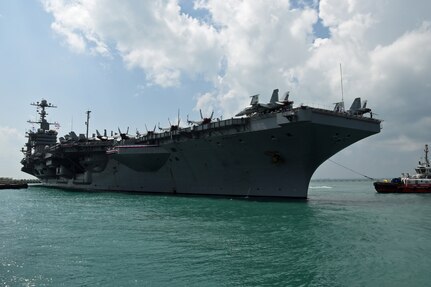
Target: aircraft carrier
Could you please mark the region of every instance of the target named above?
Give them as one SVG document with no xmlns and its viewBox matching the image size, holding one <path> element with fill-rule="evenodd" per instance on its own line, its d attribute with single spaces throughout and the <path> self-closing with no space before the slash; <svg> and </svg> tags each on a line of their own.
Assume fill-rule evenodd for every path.
<svg viewBox="0 0 431 287">
<path fill-rule="evenodd" d="M 118 191 L 175 194 L 214 195 L 248 197 L 287 198 L 306 198 L 310 179 L 317 168 L 326 160 L 341 150 L 358 141 L 381 131 L 380 120 L 374 118 L 371 110 L 357 97 L 349 110 L 344 110 L 344 102 L 336 103 L 334 110 L 315 108 L 303 105 L 294 107 L 287 94 L 283 100 L 278 100 L 278 88 L 273 92 L 270 103 L 265 104 L 259 103 L 257 95 L 252 97 L 251 105 L 240 112 L 233 118 L 215 121 L 212 116 L 195 121 L 188 120 L 189 127 L 180 127 L 180 120 L 166 129 L 148 131 L 144 134 L 129 135 L 128 132 L 108 135 L 106 131 L 88 136 L 90 111 L 87 112 L 87 133 L 78 135 L 72 131 L 57 140 L 57 132 L 46 119 L 46 109 L 56 107 L 45 100 L 31 104 L 37 107 L 40 119 L 29 123 L 39 124 L 37 130 L 29 130 L 26 134 L 28 140 L 23 149 L 22 170 L 38 178 L 44 186 L 90 190 Z"/>
</svg>

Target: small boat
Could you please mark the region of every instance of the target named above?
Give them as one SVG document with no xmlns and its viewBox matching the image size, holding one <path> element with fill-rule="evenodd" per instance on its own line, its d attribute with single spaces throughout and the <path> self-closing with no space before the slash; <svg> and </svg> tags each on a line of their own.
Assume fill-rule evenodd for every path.
<svg viewBox="0 0 431 287">
<path fill-rule="evenodd" d="M 416 175 L 402 174 L 402 177 L 394 178 L 391 181 L 387 180 L 376 182 L 374 182 L 374 187 L 378 193 L 431 193 L 431 170 L 430 163 L 428 157 L 428 145 L 425 145 L 425 161 L 423 162 L 419 161 L 419 163 L 415 170 Z"/>
</svg>

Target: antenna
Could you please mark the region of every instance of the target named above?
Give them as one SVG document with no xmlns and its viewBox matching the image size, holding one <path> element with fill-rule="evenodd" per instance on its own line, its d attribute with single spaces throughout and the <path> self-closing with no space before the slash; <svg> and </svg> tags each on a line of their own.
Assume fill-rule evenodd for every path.
<svg viewBox="0 0 431 287">
<path fill-rule="evenodd" d="M 340 73 L 341 87 L 341 91 L 342 101 L 344 104 L 344 99 L 343 84 L 342 70 L 342 66 L 340 62 L 339 67 L 340 65 Z"/>
<path fill-rule="evenodd" d="M 87 121 L 85 122 L 86 126 L 86 137 L 88 140 L 89 125 L 90 113 L 92 112 L 89 110 L 86 111 L 87 117 Z"/>
<path fill-rule="evenodd" d="M 48 114 L 45 109 L 48 108 L 56 108 L 56 106 L 49 103 L 44 99 L 42 99 L 41 102 L 32 103 L 30 104 L 37 107 L 37 112 L 40 116 L 40 120 L 38 122 L 37 120 L 33 121 L 30 120 L 27 122 L 35 124 L 40 124 L 40 129 L 46 131 L 50 129 L 50 123 L 46 119 L 46 115 L 48 115 Z"/>
</svg>

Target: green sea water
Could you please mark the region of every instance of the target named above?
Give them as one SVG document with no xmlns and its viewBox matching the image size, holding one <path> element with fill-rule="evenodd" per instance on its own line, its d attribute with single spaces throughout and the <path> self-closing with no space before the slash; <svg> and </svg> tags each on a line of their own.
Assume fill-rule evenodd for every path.
<svg viewBox="0 0 431 287">
<path fill-rule="evenodd" d="M 81 192 L 34 187 L 24 190 L 0 190 L 0 286 L 431 286 L 431 194 L 376 194 L 370 181 L 311 181 L 308 200 L 275 202 L 218 198 L 128 194 L 111 192 Z"/>
</svg>

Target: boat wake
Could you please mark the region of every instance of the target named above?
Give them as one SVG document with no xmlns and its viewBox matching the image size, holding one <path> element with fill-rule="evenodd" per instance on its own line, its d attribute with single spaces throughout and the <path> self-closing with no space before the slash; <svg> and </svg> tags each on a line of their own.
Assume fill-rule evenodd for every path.
<svg viewBox="0 0 431 287">
<path fill-rule="evenodd" d="M 331 189 L 334 187 L 328 186 L 324 186 L 324 185 L 322 186 L 309 186 L 309 189 Z"/>
</svg>

